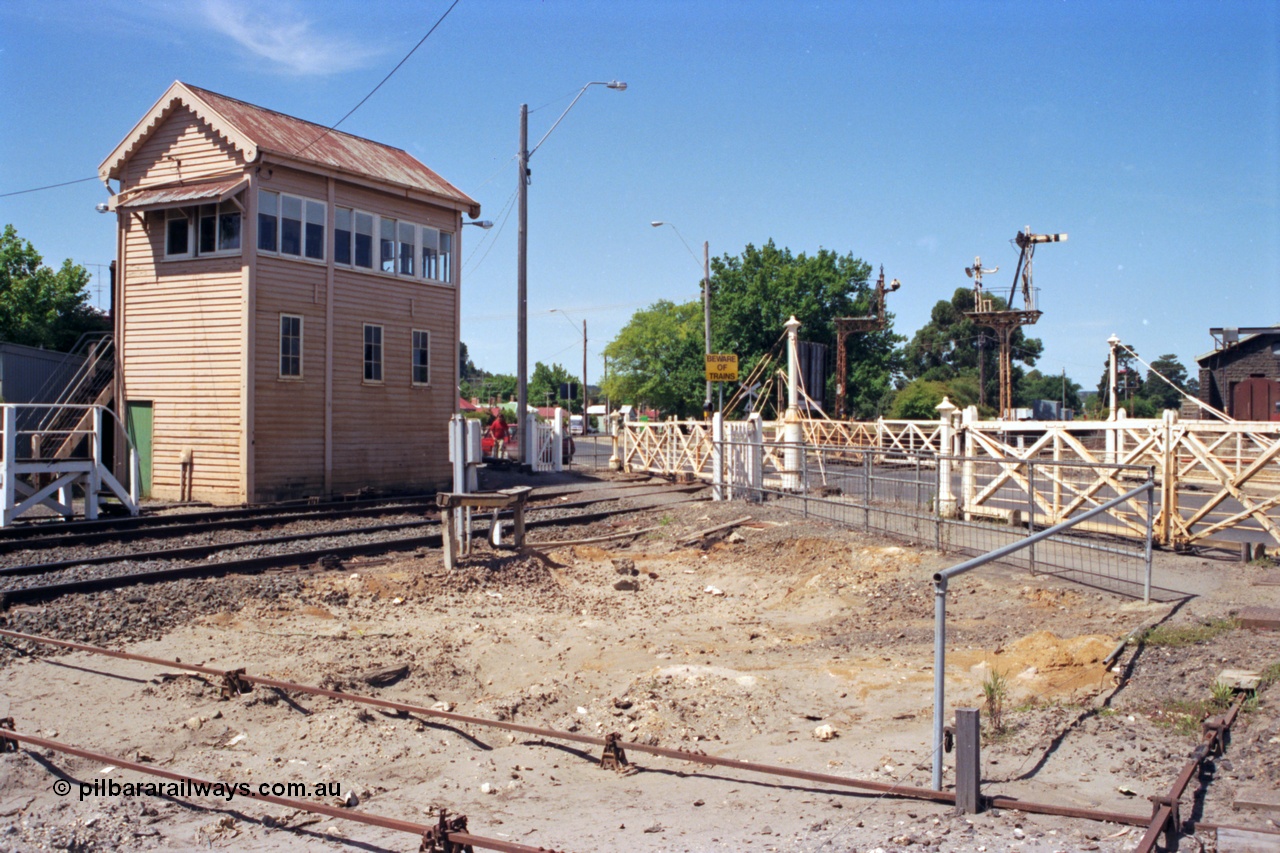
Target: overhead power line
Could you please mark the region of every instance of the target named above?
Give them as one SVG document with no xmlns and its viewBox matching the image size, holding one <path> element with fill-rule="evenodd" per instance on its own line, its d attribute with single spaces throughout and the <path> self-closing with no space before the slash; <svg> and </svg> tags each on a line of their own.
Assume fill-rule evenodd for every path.
<svg viewBox="0 0 1280 853">
<path fill-rule="evenodd" d="M 94 175 L 89 177 L 60 183 L 16 191 L 0 194 L 0 198 L 9 197 L 51 189 L 63 187 L 90 181 L 98 180 L 98 176 Z"/>
<path fill-rule="evenodd" d="M 295 153 L 300 155 L 329 133 L 335 130 L 371 98 L 408 60 L 430 37 L 461 0 L 455 0 L 437 20 L 422 38 L 391 70 L 374 88 L 340 119 L 322 132 Z"/>
</svg>

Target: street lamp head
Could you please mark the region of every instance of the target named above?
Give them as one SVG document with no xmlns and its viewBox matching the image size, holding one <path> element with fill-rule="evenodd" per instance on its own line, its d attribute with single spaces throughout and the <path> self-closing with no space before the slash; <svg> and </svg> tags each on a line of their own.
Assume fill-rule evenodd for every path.
<svg viewBox="0 0 1280 853">
<path fill-rule="evenodd" d="M 666 223 L 662 221 L 651 221 L 651 227 L 660 227 Z"/>
<path fill-rule="evenodd" d="M 627 88 L 627 83 L 615 80 L 608 82 L 605 84 L 607 88 L 620 91 L 625 91 Z"/>
<path fill-rule="evenodd" d="M 465 222 L 462 224 L 480 227 L 484 230 L 488 230 L 492 228 L 494 224 L 492 221 L 486 220 L 481 220 L 477 221 Z"/>
</svg>

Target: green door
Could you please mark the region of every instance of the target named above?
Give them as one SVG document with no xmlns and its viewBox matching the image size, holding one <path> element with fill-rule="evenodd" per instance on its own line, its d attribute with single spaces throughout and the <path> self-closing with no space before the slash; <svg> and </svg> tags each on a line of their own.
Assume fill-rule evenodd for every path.
<svg viewBox="0 0 1280 853">
<path fill-rule="evenodd" d="M 127 403 L 127 432 L 138 452 L 140 476 L 139 489 L 141 498 L 150 498 L 152 482 L 152 450 L 153 406 L 152 402 L 132 402 Z"/>
</svg>

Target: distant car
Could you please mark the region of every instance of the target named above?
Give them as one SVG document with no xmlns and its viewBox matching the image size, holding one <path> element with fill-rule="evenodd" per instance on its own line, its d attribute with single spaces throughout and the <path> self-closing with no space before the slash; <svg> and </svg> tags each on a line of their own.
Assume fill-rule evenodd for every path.
<svg viewBox="0 0 1280 853">
<path fill-rule="evenodd" d="M 566 434 L 563 439 L 563 454 L 565 462 L 571 462 L 576 450 L 574 442 L 570 434 Z M 492 458 L 494 449 L 494 438 L 486 431 L 482 436 L 481 443 L 483 456 Z M 518 443 L 516 439 L 516 434 L 513 429 L 506 442 L 506 452 L 507 458 L 515 458 L 517 454 Z"/>
<path fill-rule="evenodd" d="M 570 415 L 570 435 L 580 435 L 584 434 L 584 421 L 582 415 Z"/>
</svg>

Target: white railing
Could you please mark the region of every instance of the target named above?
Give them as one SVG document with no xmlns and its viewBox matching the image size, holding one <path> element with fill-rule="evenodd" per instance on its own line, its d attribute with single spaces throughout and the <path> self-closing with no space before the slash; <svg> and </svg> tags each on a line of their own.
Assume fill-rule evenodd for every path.
<svg viewBox="0 0 1280 853">
<path fill-rule="evenodd" d="M 68 410 L 74 427 L 50 431 L 37 428 L 50 406 L 46 404 L 7 404 L 0 407 L 0 527 L 7 527 L 17 518 L 43 507 L 67 519 L 76 515 L 74 504 L 77 490 L 83 495 L 83 516 L 90 520 L 98 518 L 102 497 L 107 492 L 114 494 L 132 516 L 138 513 L 139 466 L 137 452 L 114 413 L 102 406 L 72 405 L 57 407 Z M 125 438 L 128 454 L 129 487 L 122 486 L 103 461 L 103 423 L 106 416 L 115 419 L 116 428 Z M 51 438 L 59 448 L 55 456 L 43 459 L 42 450 Z"/>
</svg>

